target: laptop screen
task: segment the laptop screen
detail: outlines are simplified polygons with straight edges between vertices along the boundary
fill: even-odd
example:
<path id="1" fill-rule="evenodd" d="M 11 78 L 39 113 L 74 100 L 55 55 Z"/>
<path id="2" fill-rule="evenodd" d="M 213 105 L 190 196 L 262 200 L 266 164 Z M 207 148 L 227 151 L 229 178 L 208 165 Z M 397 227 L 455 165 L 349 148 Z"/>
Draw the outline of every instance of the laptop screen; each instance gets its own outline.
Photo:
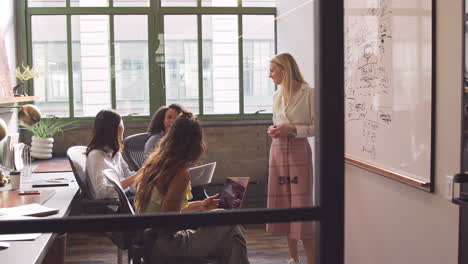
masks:
<path id="1" fill-rule="evenodd" d="M 188 171 L 190 175 L 191 186 L 194 187 L 211 183 L 212 178 L 216 167 L 216 162 L 212 162 L 214 163 L 210 163 L 188 169 Z"/>

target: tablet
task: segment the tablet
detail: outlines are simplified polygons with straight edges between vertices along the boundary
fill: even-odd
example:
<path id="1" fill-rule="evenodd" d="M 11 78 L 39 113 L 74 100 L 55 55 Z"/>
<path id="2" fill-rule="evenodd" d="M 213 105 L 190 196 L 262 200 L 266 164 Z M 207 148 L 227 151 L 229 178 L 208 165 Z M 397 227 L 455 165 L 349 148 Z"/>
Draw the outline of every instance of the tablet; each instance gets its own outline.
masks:
<path id="1" fill-rule="evenodd" d="M 220 194 L 220 199 L 219 208 L 228 209 L 241 209 L 242 205 L 245 195 L 250 178 L 251 177 L 228 177 Z"/>

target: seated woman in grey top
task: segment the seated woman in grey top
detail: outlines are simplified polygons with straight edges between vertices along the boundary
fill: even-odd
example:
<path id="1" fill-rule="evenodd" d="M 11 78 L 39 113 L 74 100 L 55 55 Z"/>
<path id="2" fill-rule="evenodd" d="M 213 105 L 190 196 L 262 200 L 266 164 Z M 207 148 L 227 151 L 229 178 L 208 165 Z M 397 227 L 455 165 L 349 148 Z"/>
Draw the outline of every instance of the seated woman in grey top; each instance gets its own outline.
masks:
<path id="1" fill-rule="evenodd" d="M 146 132 L 151 136 L 145 144 L 144 149 L 144 153 L 145 159 L 157 148 L 162 137 L 169 132 L 169 131 L 177 117 L 183 112 L 190 112 L 181 105 L 179 104 L 172 104 L 168 106 L 163 106 L 158 109 L 153 116 Z"/>

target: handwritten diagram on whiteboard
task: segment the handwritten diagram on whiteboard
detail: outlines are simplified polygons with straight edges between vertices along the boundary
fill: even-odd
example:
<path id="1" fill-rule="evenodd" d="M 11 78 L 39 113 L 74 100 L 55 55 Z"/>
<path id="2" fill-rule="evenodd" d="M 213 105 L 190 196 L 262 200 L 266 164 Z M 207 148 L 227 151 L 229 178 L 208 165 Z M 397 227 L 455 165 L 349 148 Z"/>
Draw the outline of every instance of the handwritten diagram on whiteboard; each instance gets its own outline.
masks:
<path id="1" fill-rule="evenodd" d="M 389 0 L 349 0 L 345 13 L 345 105 L 346 139 L 346 158 L 368 165 L 367 168 L 375 168 L 427 183 L 431 177 L 431 119 L 432 71 L 431 58 L 432 54 L 431 9 L 417 0 L 408 0 L 410 8 L 403 8 Z M 414 2 L 414 6 L 409 2 Z"/>

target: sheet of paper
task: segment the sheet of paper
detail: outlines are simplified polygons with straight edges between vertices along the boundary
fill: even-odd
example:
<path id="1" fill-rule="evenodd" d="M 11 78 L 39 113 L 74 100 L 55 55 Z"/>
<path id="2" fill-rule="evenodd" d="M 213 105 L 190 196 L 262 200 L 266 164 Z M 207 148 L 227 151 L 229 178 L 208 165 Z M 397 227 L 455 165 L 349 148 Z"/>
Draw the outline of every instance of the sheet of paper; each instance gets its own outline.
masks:
<path id="1" fill-rule="evenodd" d="M 19 241 L 30 240 L 34 240 L 36 239 L 41 235 L 43 234 L 39 233 L 28 233 L 26 234 L 14 234 L 0 235 L 0 241 Z"/>
<path id="2" fill-rule="evenodd" d="M 31 204 L 7 208 L 0 208 L 0 216 L 44 216 L 58 213 L 59 209 L 51 208 L 35 203 Z"/>

